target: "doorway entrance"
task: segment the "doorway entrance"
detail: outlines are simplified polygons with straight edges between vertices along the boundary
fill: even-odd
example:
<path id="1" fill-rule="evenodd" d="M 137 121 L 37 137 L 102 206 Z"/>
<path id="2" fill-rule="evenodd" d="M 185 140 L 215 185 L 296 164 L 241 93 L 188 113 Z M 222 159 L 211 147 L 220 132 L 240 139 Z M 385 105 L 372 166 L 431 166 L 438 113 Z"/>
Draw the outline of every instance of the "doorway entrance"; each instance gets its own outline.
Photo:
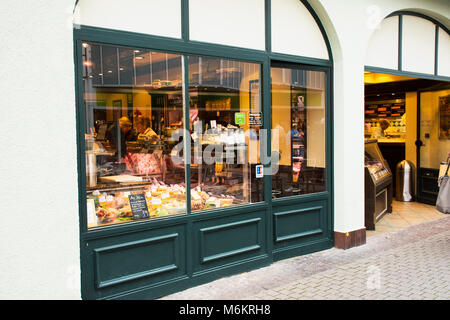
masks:
<path id="1" fill-rule="evenodd" d="M 447 160 L 447 155 L 450 150 L 449 120 L 450 82 L 424 79 L 417 77 L 395 75 L 365 71 L 365 132 L 366 148 L 369 141 L 375 143 L 381 156 L 379 160 L 388 171 L 392 182 L 384 182 L 385 185 L 392 184 L 390 188 L 386 187 L 386 211 L 391 212 L 397 208 L 403 208 L 402 203 L 415 201 L 425 204 L 434 206 L 438 192 L 438 177 L 441 164 Z M 377 199 L 366 190 L 366 210 L 370 209 L 370 201 L 374 202 L 372 210 L 376 210 Z M 380 208 L 375 214 L 375 219 L 372 229 L 366 222 L 366 229 L 375 230 L 375 224 L 382 219 Z M 382 192 L 375 187 L 378 182 L 370 181 L 374 184 L 375 195 Z M 374 180 L 369 173 L 366 180 Z M 366 212 L 366 218 L 372 216 Z M 366 181 L 366 189 L 370 182 Z M 409 198 L 405 193 L 411 193 Z"/>

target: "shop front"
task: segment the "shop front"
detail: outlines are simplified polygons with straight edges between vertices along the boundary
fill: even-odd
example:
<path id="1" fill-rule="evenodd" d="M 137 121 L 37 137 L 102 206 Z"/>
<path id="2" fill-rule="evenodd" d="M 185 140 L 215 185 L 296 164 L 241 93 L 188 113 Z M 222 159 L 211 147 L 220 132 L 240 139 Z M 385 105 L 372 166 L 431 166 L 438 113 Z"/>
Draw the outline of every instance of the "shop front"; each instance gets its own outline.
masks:
<path id="1" fill-rule="evenodd" d="M 388 161 L 409 160 L 416 166 L 417 200 L 431 202 L 436 191 L 436 177 L 450 140 L 445 138 L 448 86 L 434 87 L 433 81 L 448 83 L 450 75 L 449 1 L 327 0 L 147 0 L 62 0 L 50 2 L 34 1 L 3 1 L 2 21 L 4 93 L 0 97 L 4 111 L 0 136 L 7 149 L 2 155 L 2 206 L 4 213 L 0 229 L 4 237 L 0 267 L 2 297 L 9 299 L 152 299 L 219 278 L 272 264 L 276 261 L 333 247 L 346 249 L 366 243 L 365 196 L 365 133 L 370 139 L 380 117 L 369 117 L 367 111 L 390 111 L 390 128 L 376 144 L 386 163 L 372 180 L 372 218 L 388 212 L 390 195 L 395 198 L 395 173 Z M 365 85 L 364 69 L 368 78 L 380 73 L 414 79 Z M 369 155 L 380 158 L 377 149 Z M 406 120 L 401 117 L 405 106 Z"/>
<path id="2" fill-rule="evenodd" d="M 331 134 L 332 130 L 331 83 L 332 64 L 326 39 L 308 6 L 297 1 L 290 2 L 298 17 L 307 17 L 312 29 L 321 37 L 319 55 L 306 57 L 294 53 L 298 49 L 265 37 L 261 50 L 191 40 L 189 36 L 195 35 L 196 11 L 195 1 L 191 1 L 190 13 L 182 7 L 181 39 L 81 25 L 74 32 L 77 90 L 77 105 L 82 297 L 86 299 L 121 299 L 154 298 L 221 277 L 268 265 L 277 260 L 333 247 Z M 287 7 L 263 7 L 270 2 L 254 1 L 255 9 L 266 9 L 266 23 L 259 32 L 272 32 L 281 26 L 268 23 L 271 14 L 287 15 Z"/>

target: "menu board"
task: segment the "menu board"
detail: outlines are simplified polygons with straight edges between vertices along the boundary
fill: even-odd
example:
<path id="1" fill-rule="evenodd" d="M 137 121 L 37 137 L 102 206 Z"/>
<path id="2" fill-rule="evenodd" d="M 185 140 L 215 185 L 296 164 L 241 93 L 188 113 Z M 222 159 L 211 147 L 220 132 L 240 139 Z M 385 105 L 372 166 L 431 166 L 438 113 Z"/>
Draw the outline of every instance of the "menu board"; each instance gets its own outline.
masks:
<path id="1" fill-rule="evenodd" d="M 133 220 L 141 219 L 149 217 L 149 213 L 147 204 L 146 199 L 144 194 L 135 194 L 133 195 L 129 195 L 129 200 L 132 213 L 133 217 Z"/>
<path id="2" fill-rule="evenodd" d="M 365 116 L 369 118 L 373 118 L 394 117 L 401 117 L 405 112 L 405 102 L 391 103 L 380 103 L 374 102 L 372 103 L 367 103 L 365 107 Z"/>

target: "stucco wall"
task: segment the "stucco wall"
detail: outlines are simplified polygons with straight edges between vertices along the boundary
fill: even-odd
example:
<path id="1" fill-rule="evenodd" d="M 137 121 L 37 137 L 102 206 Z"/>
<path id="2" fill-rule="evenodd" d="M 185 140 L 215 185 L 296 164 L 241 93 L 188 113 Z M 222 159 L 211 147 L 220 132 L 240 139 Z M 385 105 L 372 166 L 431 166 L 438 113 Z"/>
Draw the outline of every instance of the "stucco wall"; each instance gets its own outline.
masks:
<path id="1" fill-rule="evenodd" d="M 0 299 L 80 299 L 79 237 L 74 85 L 73 35 L 71 21 L 74 0 L 44 1 L 25 1 L 3 0 L 0 4 L 0 36 L 2 40 L 0 81 L 2 89 L 0 100 L 2 115 L 0 119 L 0 143 L 2 150 L 0 160 L 0 172 L 1 182 L 0 193 L 1 213 L 0 232 L 2 240 L 0 244 Z"/>

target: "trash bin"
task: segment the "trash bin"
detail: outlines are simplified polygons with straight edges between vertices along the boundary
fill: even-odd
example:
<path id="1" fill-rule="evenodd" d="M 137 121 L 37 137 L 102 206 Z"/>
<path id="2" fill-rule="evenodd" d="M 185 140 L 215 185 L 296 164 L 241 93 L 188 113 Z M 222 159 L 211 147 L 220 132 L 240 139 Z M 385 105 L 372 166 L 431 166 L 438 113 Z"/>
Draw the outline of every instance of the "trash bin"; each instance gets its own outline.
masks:
<path id="1" fill-rule="evenodd" d="M 397 201 L 403 201 L 405 202 L 412 201 L 414 196 L 413 189 L 414 191 L 414 166 L 411 161 L 403 160 L 397 164 L 396 171 L 396 188 L 395 197 Z"/>

